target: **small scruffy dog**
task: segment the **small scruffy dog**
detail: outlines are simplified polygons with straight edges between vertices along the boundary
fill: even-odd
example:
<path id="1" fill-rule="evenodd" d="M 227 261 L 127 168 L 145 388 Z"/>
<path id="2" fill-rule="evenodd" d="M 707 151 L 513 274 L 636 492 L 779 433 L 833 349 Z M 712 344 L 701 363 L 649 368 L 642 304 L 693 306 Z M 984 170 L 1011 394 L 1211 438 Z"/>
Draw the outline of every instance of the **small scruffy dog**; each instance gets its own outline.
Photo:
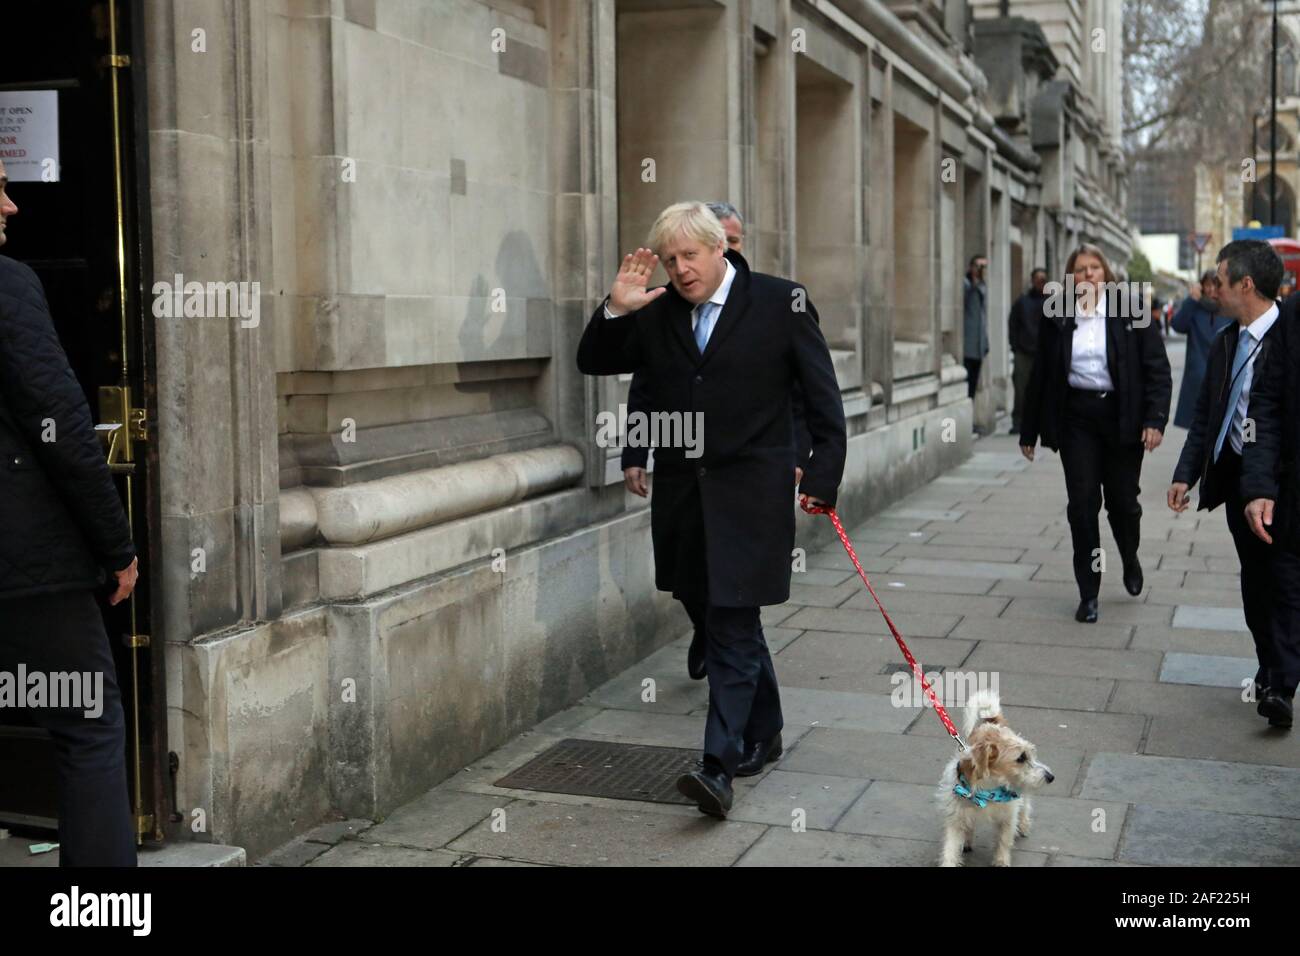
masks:
<path id="1" fill-rule="evenodd" d="M 1031 823 L 1031 806 L 1028 794 L 1053 781 L 1054 777 L 1049 767 L 1037 760 L 1035 746 L 1011 730 L 1002 714 L 998 694 L 985 689 L 975 692 L 966 708 L 963 735 L 970 749 L 956 755 L 946 767 L 937 794 L 944 818 L 945 832 L 941 866 L 962 866 L 962 852 L 970 852 L 976 822 L 985 818 L 997 828 L 997 842 L 993 860 L 994 866 L 1010 866 L 1014 837 L 1028 835 Z"/>

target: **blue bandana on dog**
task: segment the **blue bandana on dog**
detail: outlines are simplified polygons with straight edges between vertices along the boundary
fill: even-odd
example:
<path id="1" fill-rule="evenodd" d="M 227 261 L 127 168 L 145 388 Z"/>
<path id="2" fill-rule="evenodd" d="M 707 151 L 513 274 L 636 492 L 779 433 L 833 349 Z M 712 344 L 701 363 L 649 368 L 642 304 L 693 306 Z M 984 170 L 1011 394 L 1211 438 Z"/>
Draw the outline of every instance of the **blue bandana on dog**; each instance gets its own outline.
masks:
<path id="1" fill-rule="evenodd" d="M 971 801 L 983 809 L 990 802 L 1009 802 L 1019 798 L 1020 794 L 1010 789 L 1004 785 L 992 790 L 985 789 L 979 790 L 972 790 L 964 775 L 959 772 L 954 790 L 956 794 Z"/>

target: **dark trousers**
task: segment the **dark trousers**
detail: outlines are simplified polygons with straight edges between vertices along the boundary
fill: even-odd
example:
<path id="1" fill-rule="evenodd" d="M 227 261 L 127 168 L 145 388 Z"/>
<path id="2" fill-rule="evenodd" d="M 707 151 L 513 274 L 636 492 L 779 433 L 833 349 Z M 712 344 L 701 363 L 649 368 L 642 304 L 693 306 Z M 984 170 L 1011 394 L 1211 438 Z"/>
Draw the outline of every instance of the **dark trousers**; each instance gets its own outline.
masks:
<path id="1" fill-rule="evenodd" d="M 1013 384 L 1014 390 L 1012 420 L 1014 431 L 1018 434 L 1020 430 L 1025 399 L 1029 382 L 1032 372 L 1035 356 L 1030 353 L 1019 351 L 1014 351 Z"/>
<path id="2" fill-rule="evenodd" d="M 729 779 L 733 777 L 745 745 L 768 740 L 781 731 L 783 726 L 778 686 L 774 667 L 761 627 L 759 609 L 710 606 L 700 602 L 683 602 L 697 627 L 703 622 L 707 637 L 705 661 L 710 692 L 704 744 L 705 761 L 721 768 Z"/>
<path id="3" fill-rule="evenodd" d="M 1220 486 L 1226 490 L 1227 496 L 1224 504 L 1228 528 L 1233 538 L 1241 567 L 1240 584 L 1245 618 L 1255 644 L 1259 668 L 1255 679 L 1266 686 L 1269 682 L 1270 663 L 1273 659 L 1274 596 L 1273 577 L 1274 549 L 1256 536 L 1250 529 L 1244 513 L 1246 503 L 1239 495 L 1241 458 L 1226 442 L 1218 462 L 1213 466 L 1218 470 Z"/>
<path id="4" fill-rule="evenodd" d="M 964 358 L 964 364 L 968 373 L 968 398 L 974 398 L 977 389 L 983 361 L 982 359 L 968 358 Z"/>
<path id="5" fill-rule="evenodd" d="M 1096 598 L 1099 592 L 1101 579 L 1098 551 L 1100 547 L 1099 513 L 1104 500 L 1110 524 L 1123 561 L 1130 561 L 1137 556 L 1140 537 L 1139 477 L 1144 450 L 1142 444 L 1121 442 L 1119 436 L 1119 402 L 1114 392 L 1103 393 L 1069 388 L 1060 440 L 1060 453 L 1065 475 L 1068 500 L 1067 514 L 1073 545 L 1073 565 L 1081 599 Z"/>
<path id="6" fill-rule="evenodd" d="M 1272 630 L 1272 640 L 1269 646 L 1268 679 L 1261 682 L 1287 696 L 1293 696 L 1300 681 L 1300 553 L 1276 544 L 1275 537 L 1275 545 L 1271 550 L 1273 554 L 1272 583 L 1274 592 Z"/>
<path id="7" fill-rule="evenodd" d="M 99 608 L 90 590 L 0 600 L 0 670 L 16 675 L 20 662 L 28 672 L 103 674 L 99 717 L 85 717 L 86 708 L 33 707 L 24 711 L 52 736 L 56 748 L 60 857 L 60 866 L 136 866 L 136 845 L 128 792 L 125 756 L 125 721 L 111 651 Z"/>

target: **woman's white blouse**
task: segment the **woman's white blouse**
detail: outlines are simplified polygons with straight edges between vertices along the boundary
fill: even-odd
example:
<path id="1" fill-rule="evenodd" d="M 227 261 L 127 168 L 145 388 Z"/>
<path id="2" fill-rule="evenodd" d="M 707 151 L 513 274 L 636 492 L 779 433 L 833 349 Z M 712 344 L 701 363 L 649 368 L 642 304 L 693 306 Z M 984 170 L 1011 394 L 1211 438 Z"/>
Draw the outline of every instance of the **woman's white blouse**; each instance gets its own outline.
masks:
<path id="1" fill-rule="evenodd" d="M 1067 383 L 1074 388 L 1102 391 L 1112 391 L 1114 386 L 1108 367 L 1104 303 L 1100 303 L 1091 314 L 1080 313 L 1076 317 L 1076 328 L 1073 333 L 1071 365 Z"/>

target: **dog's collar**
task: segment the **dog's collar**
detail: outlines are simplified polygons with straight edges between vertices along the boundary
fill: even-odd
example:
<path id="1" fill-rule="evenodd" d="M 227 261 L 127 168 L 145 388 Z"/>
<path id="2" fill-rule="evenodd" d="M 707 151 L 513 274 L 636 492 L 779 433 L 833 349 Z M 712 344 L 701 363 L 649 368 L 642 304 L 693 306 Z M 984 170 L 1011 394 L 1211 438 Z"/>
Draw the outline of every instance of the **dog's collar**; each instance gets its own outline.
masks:
<path id="1" fill-rule="evenodd" d="M 994 789 L 973 790 L 964 776 L 959 771 L 954 791 L 957 795 L 969 800 L 982 808 L 986 807 L 989 802 L 1009 802 L 1019 798 L 1020 794 L 1010 789 L 1004 785 Z"/>

